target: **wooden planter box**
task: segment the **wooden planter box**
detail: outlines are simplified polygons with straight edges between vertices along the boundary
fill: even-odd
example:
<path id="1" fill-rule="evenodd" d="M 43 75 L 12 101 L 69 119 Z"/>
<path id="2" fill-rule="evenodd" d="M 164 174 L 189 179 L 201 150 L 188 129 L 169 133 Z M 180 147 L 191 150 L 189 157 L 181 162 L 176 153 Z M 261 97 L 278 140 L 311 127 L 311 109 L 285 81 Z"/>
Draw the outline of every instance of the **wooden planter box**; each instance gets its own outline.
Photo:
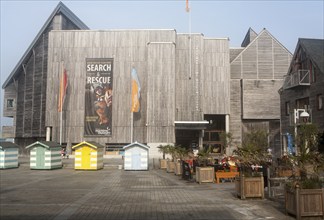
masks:
<path id="1" fill-rule="evenodd" d="M 174 171 L 175 175 L 182 175 L 182 165 L 180 161 L 176 161 L 175 163 L 174 161 Z"/>
<path id="2" fill-rule="evenodd" d="M 262 173 L 259 173 L 262 175 L 259 177 L 245 177 L 244 174 L 240 174 L 240 176 L 235 179 L 235 187 L 237 194 L 237 196 L 241 198 L 241 199 L 252 198 L 259 198 L 263 199 L 264 197 L 264 179 Z"/>
<path id="3" fill-rule="evenodd" d="M 294 174 L 296 176 L 300 176 L 300 172 L 299 169 L 293 169 L 295 170 L 287 169 L 278 169 L 278 176 L 281 177 L 290 177 Z"/>
<path id="4" fill-rule="evenodd" d="M 215 179 L 215 176 L 214 167 L 196 167 L 196 182 L 200 183 L 198 184 L 205 183 L 213 183 Z"/>
<path id="5" fill-rule="evenodd" d="M 168 159 L 167 164 L 167 172 L 169 173 L 173 172 L 172 173 L 174 172 L 174 166 L 175 168 L 174 163 L 173 161 L 169 161 Z"/>
<path id="6" fill-rule="evenodd" d="M 297 188 L 293 189 L 293 188 L 286 187 L 285 192 L 285 204 L 286 212 L 288 213 L 296 216 L 296 219 L 301 219 L 307 217 L 316 217 L 324 219 L 324 189 L 303 189 Z"/>
<path id="7" fill-rule="evenodd" d="M 167 159 L 160 159 L 160 169 L 167 169 Z"/>

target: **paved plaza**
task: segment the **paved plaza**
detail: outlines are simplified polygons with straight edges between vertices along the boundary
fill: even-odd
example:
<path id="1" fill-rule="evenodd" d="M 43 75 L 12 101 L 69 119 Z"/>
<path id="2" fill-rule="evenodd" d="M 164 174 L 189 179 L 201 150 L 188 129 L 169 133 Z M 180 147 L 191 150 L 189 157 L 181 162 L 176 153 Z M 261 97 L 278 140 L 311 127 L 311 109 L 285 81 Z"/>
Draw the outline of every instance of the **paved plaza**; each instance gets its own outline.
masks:
<path id="1" fill-rule="evenodd" d="M 26 158 L 17 169 L 0 170 L 1 185 L 0 206 L 0 219 L 21 219 L 25 220 L 32 219 L 52 219 L 56 220 L 67 219 L 154 219 L 253 219 L 295 219 L 285 214 L 282 201 L 274 201 L 266 199 L 260 200 L 240 200 L 235 196 L 234 183 L 228 183 L 216 184 L 212 183 L 198 184 L 193 181 L 182 180 L 180 177 L 162 170 L 154 169 L 147 171 L 126 171 L 118 169 L 115 165 L 122 164 L 122 160 L 111 160 L 105 159 L 105 168 L 98 171 L 75 171 L 73 167 L 73 159 L 64 159 L 64 168 L 55 170 L 30 170 Z"/>

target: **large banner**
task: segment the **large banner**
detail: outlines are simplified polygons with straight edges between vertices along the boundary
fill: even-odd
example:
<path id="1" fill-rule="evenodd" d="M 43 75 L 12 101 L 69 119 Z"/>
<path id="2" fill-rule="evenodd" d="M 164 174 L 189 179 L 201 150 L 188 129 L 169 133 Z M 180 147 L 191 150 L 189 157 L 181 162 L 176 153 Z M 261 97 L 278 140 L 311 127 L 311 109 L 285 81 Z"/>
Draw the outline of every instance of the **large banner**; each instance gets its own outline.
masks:
<path id="1" fill-rule="evenodd" d="M 113 80 L 113 58 L 87 58 L 86 61 L 86 74 L 85 109 L 85 119 L 84 128 L 85 136 L 112 136 L 112 102 Z"/>

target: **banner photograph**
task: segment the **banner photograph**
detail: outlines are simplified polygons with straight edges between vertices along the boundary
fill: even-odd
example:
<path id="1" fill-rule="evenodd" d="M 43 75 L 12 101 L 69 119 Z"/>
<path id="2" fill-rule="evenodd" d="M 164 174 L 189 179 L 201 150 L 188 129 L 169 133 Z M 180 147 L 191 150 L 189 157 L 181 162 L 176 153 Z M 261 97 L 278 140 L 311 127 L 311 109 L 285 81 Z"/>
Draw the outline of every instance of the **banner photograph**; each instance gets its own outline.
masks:
<path id="1" fill-rule="evenodd" d="M 87 58 L 86 61 L 86 74 L 85 109 L 85 115 L 84 132 L 85 136 L 112 136 L 112 102 L 113 80 L 113 58 Z"/>

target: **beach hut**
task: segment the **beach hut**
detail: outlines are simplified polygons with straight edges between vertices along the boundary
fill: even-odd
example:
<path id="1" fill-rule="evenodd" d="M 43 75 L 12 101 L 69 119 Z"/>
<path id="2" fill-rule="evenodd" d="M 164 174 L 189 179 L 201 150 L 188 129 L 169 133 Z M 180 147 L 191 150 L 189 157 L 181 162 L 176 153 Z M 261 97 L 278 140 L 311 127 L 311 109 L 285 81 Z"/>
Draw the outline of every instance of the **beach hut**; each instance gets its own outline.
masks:
<path id="1" fill-rule="evenodd" d="M 86 142 L 84 141 L 72 147 L 72 149 L 75 149 L 75 169 L 78 170 L 98 170 L 103 168 L 103 155 L 104 149 L 105 147 L 95 142 Z"/>
<path id="2" fill-rule="evenodd" d="M 44 169 L 48 170 L 62 168 L 61 145 L 55 142 L 47 141 L 38 141 L 28 146 L 27 145 L 26 149 L 30 149 L 30 169 L 38 169 L 42 170 Z"/>
<path id="3" fill-rule="evenodd" d="M 149 150 L 149 146 L 136 142 L 133 143 L 123 147 L 124 151 L 125 151 L 124 162 L 124 170 L 148 170 Z"/>
<path id="4" fill-rule="evenodd" d="M 18 166 L 18 154 L 19 146 L 11 142 L 0 142 L 0 169 L 15 168 L 19 167 Z"/>

